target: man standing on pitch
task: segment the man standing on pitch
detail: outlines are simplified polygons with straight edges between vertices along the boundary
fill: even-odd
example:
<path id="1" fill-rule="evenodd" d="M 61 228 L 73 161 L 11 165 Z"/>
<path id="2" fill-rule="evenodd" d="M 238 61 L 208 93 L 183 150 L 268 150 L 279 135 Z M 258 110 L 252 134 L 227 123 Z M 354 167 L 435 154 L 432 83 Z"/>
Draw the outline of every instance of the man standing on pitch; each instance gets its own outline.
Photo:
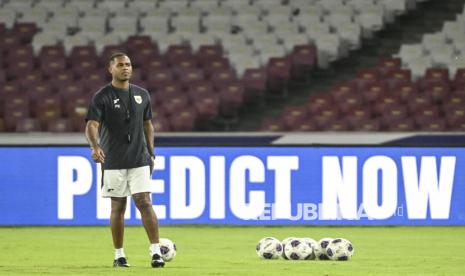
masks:
<path id="1" fill-rule="evenodd" d="M 110 222 L 115 254 L 114 267 L 129 267 L 123 248 L 124 226 L 124 215 L 127 203 L 127 196 L 131 195 L 141 215 L 143 224 L 151 244 L 150 249 L 152 267 L 164 267 L 164 262 L 161 256 L 159 241 L 158 221 L 152 206 L 150 192 L 150 183 L 154 159 L 154 131 L 151 121 L 152 116 L 150 96 L 147 90 L 129 83 L 132 73 L 131 61 L 125 53 L 115 53 L 110 57 L 108 69 L 112 76 L 112 81 L 94 94 L 86 118 L 87 123 L 85 133 L 92 151 L 92 159 L 102 164 L 102 196 L 111 198 L 111 211 Z"/>

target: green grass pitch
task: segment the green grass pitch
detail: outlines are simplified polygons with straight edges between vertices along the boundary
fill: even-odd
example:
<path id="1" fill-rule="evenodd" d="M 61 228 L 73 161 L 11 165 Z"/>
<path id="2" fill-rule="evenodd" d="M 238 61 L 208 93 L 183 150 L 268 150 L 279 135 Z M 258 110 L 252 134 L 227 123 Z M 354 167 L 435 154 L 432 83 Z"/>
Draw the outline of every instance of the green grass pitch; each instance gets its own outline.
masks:
<path id="1" fill-rule="evenodd" d="M 283 275 L 287 276 L 294 275 L 464 275 L 465 247 L 465 227 L 317 227 L 313 226 L 285 227 L 255 227 L 161 226 L 161 236 L 172 239 L 178 247 L 178 255 L 162 269 L 154 271 L 149 265 L 148 242 L 142 226 L 126 227 L 124 248 L 132 267 L 128 269 L 115 269 L 111 267 L 114 252 L 112 247 L 109 227 L 97 227 L 0 227 L 0 275 Z M 320 238 L 325 237 L 345 237 L 353 242 L 355 250 L 354 258 L 345 262 L 323 261 L 260 260 L 255 253 L 256 242 L 266 236 L 273 236 L 281 240 L 289 236 Z"/>

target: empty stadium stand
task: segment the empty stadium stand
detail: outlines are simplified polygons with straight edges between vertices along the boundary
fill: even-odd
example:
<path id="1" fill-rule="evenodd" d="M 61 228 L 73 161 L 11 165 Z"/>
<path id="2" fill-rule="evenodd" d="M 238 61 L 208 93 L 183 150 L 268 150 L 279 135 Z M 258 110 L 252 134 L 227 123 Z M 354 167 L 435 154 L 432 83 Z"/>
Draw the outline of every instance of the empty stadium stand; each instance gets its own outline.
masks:
<path id="1" fill-rule="evenodd" d="M 108 56 L 114 51 L 126 51 L 130 56 L 134 66 L 133 82 L 147 88 L 151 94 L 155 117 L 152 122 L 158 131 L 254 130 L 270 108 L 282 113 L 276 118 L 264 119 L 259 129 L 265 131 L 362 131 L 461 130 L 460 108 L 453 112 L 463 90 L 460 85 L 464 79 L 461 60 L 456 58 L 461 49 L 461 15 L 454 21 L 445 23 L 441 33 L 423 36 L 419 44 L 402 46 L 398 53 L 401 58 L 382 58 L 377 65 L 357 73 L 352 80 L 331 84 L 331 88 L 314 94 L 319 82 L 334 76 L 334 67 L 342 65 L 352 67 L 349 61 L 379 40 L 383 31 L 403 24 L 398 21 L 428 7 L 419 0 L 181 0 L 176 1 L 118 0 L 1 0 L 0 5 L 0 32 L 3 38 L 0 42 L 0 132 L 29 132 L 33 131 L 74 132 L 82 131 L 88 103 L 93 93 L 111 79 L 105 68 Z M 446 74 L 432 69 L 446 65 L 451 69 Z"/>

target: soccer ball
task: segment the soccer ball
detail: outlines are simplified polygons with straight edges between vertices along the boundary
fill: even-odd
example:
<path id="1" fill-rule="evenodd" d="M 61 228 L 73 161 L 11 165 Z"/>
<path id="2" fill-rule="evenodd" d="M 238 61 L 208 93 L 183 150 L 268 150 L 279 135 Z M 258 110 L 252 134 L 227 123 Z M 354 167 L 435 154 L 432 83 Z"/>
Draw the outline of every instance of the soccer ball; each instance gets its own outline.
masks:
<path id="1" fill-rule="evenodd" d="M 353 246 L 351 242 L 345 239 L 341 238 L 337 238 L 332 241 L 329 244 L 326 249 L 328 257 L 332 260 L 349 260 L 352 256 L 354 252 L 354 250 Z"/>
<path id="2" fill-rule="evenodd" d="M 287 237 L 289 238 L 285 238 L 281 243 L 283 248 L 282 255 L 282 256 L 284 259 L 288 259 L 286 255 L 285 254 L 285 248 L 288 243 L 289 242 L 294 239 L 296 238 L 294 237 Z"/>
<path id="3" fill-rule="evenodd" d="M 171 261 L 176 255 L 176 250 L 177 252 L 176 246 L 172 241 L 166 238 L 160 238 L 159 241 L 160 244 L 160 248 L 162 256 L 161 256 L 164 261 Z"/>
<path id="4" fill-rule="evenodd" d="M 329 260 L 329 258 L 327 254 L 326 249 L 329 244 L 333 239 L 331 238 L 323 238 L 318 241 L 318 246 L 315 251 L 315 254 L 318 259 L 323 260 Z"/>
<path id="5" fill-rule="evenodd" d="M 313 250 L 312 246 L 307 243 L 304 239 L 298 238 L 294 238 L 287 243 L 284 249 L 284 253 L 287 259 L 296 260 L 305 260 L 310 258 L 313 254 Z"/>
<path id="6" fill-rule="evenodd" d="M 318 248 L 318 242 L 313 239 L 309 238 L 302 238 L 313 250 L 312 249 L 312 254 L 306 259 L 308 260 L 312 260 L 316 259 L 316 251 L 315 253 L 317 246 Z"/>
<path id="7" fill-rule="evenodd" d="M 279 258 L 282 254 L 283 249 L 282 245 L 280 241 L 273 237 L 266 237 L 262 239 L 261 239 L 256 246 L 256 252 L 259 257 L 263 259 L 275 259 Z"/>

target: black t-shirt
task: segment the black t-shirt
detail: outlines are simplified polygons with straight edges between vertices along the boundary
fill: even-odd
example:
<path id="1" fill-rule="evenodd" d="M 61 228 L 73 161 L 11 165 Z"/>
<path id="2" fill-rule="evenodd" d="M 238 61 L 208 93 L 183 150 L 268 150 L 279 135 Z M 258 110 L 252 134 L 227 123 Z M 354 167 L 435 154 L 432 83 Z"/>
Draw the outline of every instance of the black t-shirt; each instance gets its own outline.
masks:
<path id="1" fill-rule="evenodd" d="M 100 122 L 99 132 L 100 138 L 100 144 L 105 154 L 105 163 L 101 164 L 103 169 L 126 169 L 139 167 L 151 164 L 151 158 L 147 148 L 147 144 L 145 139 L 143 122 L 152 118 L 151 106 L 149 93 L 144 89 L 136 85 L 130 84 L 129 90 L 123 90 L 113 87 L 110 83 L 95 93 L 90 104 L 86 118 L 86 121 L 93 120 Z"/>

